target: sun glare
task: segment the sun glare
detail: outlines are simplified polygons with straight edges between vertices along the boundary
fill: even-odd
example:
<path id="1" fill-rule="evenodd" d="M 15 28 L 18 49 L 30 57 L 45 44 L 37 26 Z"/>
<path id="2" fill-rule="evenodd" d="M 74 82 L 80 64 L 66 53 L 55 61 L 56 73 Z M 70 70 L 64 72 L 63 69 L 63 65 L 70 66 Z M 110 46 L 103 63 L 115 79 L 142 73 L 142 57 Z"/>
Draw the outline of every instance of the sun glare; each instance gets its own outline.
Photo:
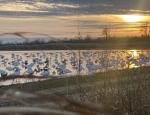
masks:
<path id="1" fill-rule="evenodd" d="M 124 21 L 129 22 L 137 22 L 142 21 L 145 17 L 145 16 L 131 15 L 121 15 L 120 17 L 124 19 Z"/>

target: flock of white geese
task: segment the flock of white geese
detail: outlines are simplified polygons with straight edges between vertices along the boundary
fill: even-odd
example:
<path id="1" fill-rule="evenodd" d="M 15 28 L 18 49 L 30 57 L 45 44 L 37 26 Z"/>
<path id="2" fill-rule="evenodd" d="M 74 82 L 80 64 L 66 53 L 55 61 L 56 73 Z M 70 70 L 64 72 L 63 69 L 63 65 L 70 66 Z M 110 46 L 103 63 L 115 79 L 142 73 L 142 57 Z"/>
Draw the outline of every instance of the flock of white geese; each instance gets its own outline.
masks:
<path id="1" fill-rule="evenodd" d="M 122 69 L 136 67 L 147 66 L 149 65 L 150 57 L 150 51 L 144 50 L 145 51 L 140 51 L 132 50 L 128 51 L 124 50 L 108 51 L 91 50 L 87 51 L 82 50 L 80 51 L 73 51 L 75 52 L 67 51 L 50 51 L 40 52 L 34 51 L 30 52 L 16 52 L 12 51 L 12 53 L 1 53 L 0 56 L 0 71 L 1 77 L 5 77 L 21 75 L 27 75 L 27 74 L 40 76 L 55 75 L 59 76 L 64 75 L 90 74 L 94 72 L 100 72 L 105 71 L 106 67 L 109 70 Z"/>

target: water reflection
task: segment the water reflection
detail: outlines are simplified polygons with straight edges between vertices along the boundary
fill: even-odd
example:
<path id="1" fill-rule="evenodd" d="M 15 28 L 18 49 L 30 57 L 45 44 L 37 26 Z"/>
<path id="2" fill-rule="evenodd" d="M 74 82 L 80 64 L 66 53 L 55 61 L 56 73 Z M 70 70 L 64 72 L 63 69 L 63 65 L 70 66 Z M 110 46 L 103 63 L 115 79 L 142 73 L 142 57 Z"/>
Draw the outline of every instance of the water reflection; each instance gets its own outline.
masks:
<path id="1" fill-rule="evenodd" d="M 34 51 L 2 51 L 0 55 L 0 71 L 1 77 L 8 77 L 12 75 L 22 75 L 31 74 L 39 76 L 49 75 L 58 76 L 75 75 L 80 74 L 84 75 L 91 74 L 97 72 L 101 72 L 105 71 L 131 68 L 135 68 L 145 66 L 149 66 L 150 55 L 150 51 L 148 50 L 106 50 L 108 51 L 102 50 L 84 50 L 80 51 L 80 55 L 79 56 L 79 51 L 75 50 L 73 52 L 69 51 L 61 50 L 63 51 L 46 51 L 42 52 Z M 37 79 L 31 79 L 33 80 L 25 79 L 17 79 L 14 81 L 0 82 L 0 85 L 13 84 L 20 83 L 37 81 Z"/>

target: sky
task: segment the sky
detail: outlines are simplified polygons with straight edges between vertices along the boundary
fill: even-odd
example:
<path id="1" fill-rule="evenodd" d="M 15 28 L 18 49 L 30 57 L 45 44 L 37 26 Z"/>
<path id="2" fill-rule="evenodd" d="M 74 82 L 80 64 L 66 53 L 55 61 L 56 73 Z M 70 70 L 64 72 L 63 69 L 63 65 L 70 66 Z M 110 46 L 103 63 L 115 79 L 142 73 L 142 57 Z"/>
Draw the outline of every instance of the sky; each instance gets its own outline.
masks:
<path id="1" fill-rule="evenodd" d="M 26 32 L 40 33 L 45 34 L 57 39 L 57 38 L 61 39 L 68 38 L 75 38 L 78 32 L 82 32 L 81 33 L 84 38 L 88 33 L 93 37 L 102 37 L 101 31 L 105 28 L 111 28 L 111 36 L 138 36 L 141 34 L 139 30 L 142 22 L 149 21 L 150 7 L 149 8 L 150 0 L 0 0 L 0 33 Z M 17 36 L 11 35 L 6 35 L 0 36 L 0 39 L 3 39 L 3 42 L 17 41 L 18 42 L 23 40 Z M 49 37 L 38 34 L 25 34 L 24 36 L 28 38 L 42 38 L 49 39 Z"/>

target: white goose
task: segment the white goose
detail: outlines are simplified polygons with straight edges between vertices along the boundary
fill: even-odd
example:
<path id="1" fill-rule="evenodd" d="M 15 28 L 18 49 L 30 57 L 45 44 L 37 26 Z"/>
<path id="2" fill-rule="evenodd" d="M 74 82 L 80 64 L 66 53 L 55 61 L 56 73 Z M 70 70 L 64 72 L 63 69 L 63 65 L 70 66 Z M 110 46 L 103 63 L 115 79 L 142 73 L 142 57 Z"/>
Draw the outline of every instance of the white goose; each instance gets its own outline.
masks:
<path id="1" fill-rule="evenodd" d="M 14 70 L 14 72 L 8 76 L 16 76 L 20 75 L 20 70 L 22 70 L 18 67 L 15 67 Z"/>
<path id="2" fill-rule="evenodd" d="M 24 74 L 28 73 L 29 74 L 33 74 L 34 73 L 34 69 L 33 71 L 31 67 L 29 68 L 27 68 L 29 69 L 25 71 Z"/>
<path id="3" fill-rule="evenodd" d="M 44 71 L 40 74 L 43 76 L 48 76 L 50 73 L 50 68 L 44 68 Z"/>

